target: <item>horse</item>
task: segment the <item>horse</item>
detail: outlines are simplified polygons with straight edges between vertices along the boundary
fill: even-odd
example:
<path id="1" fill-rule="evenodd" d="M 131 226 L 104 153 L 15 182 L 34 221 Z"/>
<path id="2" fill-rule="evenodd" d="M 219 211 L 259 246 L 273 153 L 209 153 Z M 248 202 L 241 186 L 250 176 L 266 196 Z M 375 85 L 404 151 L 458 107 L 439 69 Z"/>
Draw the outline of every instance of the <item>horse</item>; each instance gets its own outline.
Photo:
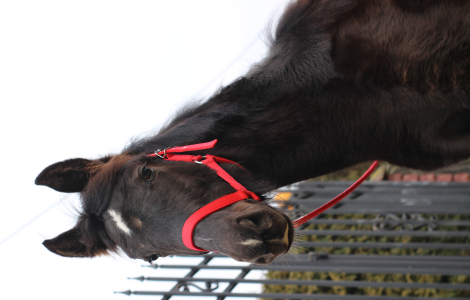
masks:
<path id="1" fill-rule="evenodd" d="M 284 212 L 267 204 L 270 190 L 372 160 L 379 160 L 414 169 L 433 170 L 470 158 L 470 2 L 457 0 L 298 0 L 289 4 L 280 19 L 271 38 L 268 55 L 244 75 L 218 91 L 205 102 L 187 106 L 156 134 L 133 141 L 119 153 L 94 159 L 73 158 L 50 165 L 39 174 L 34 183 L 67 193 L 80 193 L 82 208 L 75 227 L 43 243 L 51 252 L 67 257 L 93 257 L 122 251 L 131 258 L 150 261 L 169 255 L 193 255 L 216 251 L 238 260 L 258 264 L 269 264 L 277 257 L 288 252 L 292 244 L 294 233 L 292 223 Z M 220 198 L 234 192 L 234 186 L 205 163 L 169 159 L 165 149 L 209 142 L 217 138 L 217 145 L 203 150 L 192 148 L 183 155 L 219 157 L 219 169 L 252 194 L 206 216 L 195 225 L 191 234 L 196 249 L 188 248 L 182 240 L 185 222 L 194 212 Z"/>

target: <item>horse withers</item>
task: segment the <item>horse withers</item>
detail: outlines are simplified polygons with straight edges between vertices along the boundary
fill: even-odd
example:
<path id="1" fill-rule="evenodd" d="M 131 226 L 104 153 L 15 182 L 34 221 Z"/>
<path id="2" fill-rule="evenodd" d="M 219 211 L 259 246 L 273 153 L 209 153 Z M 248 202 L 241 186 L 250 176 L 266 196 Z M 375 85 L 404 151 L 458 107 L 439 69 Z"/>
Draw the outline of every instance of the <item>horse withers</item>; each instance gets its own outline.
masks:
<path id="1" fill-rule="evenodd" d="M 45 185 L 61 192 L 81 193 L 82 211 L 74 228 L 43 243 L 51 252 L 68 257 L 93 257 L 122 249 L 129 257 L 150 260 L 169 255 L 206 253 L 187 247 L 183 241 L 183 228 L 187 220 L 202 207 L 235 192 L 234 185 L 219 175 L 225 173 L 249 192 L 246 198 L 211 213 L 195 225 L 191 234 L 195 246 L 206 251 L 218 251 L 239 260 L 266 265 L 291 247 L 294 233 L 292 223 L 284 213 L 266 203 L 266 193 L 279 187 L 371 160 L 381 160 L 407 167 L 430 171 L 470 157 L 470 2 L 455 0 L 428 1 L 388 0 L 300 0 L 290 4 L 279 21 L 266 58 L 251 68 L 247 74 L 219 91 L 204 103 L 188 107 L 155 135 L 133 142 L 120 153 L 93 160 L 79 158 L 67 160 L 49 166 L 37 177 L 36 184 Z M 216 139 L 219 143 L 211 148 L 186 152 L 198 162 L 168 159 L 164 149 L 208 142 Z M 203 161 L 204 157 L 221 157 L 218 164 L 222 171 L 211 168 Z"/>

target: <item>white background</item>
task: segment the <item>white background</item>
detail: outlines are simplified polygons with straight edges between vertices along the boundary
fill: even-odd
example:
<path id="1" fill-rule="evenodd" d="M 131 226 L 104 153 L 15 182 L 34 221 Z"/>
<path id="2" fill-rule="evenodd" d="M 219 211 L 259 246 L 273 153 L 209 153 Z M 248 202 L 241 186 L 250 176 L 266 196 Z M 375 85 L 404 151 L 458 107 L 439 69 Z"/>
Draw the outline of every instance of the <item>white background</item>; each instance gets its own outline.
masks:
<path id="1" fill-rule="evenodd" d="M 163 290 L 166 286 L 127 280 L 127 277 L 157 275 L 156 271 L 141 267 L 142 263 L 122 257 L 87 259 L 66 259 L 48 252 L 41 244 L 44 239 L 52 238 L 74 226 L 74 206 L 78 203 L 75 195 L 61 194 L 45 187 L 34 186 L 34 179 L 42 169 L 55 162 L 76 157 L 93 158 L 120 151 L 131 138 L 156 130 L 185 102 L 209 96 L 214 90 L 246 72 L 250 65 L 262 57 L 266 50 L 262 37 L 269 21 L 281 13 L 286 1 L 280 0 L 167 1 L 67 1 L 15 1 L 0 1 L 0 101 L 1 159 L 0 242 L 54 203 L 60 202 L 32 224 L 0 245 L 0 286 L 2 299 L 32 299 L 46 297 L 50 299 L 123 299 L 128 297 L 112 292 L 127 290 Z M 165 275 L 177 275 L 177 271 L 167 271 Z M 164 263 L 173 259 L 158 260 Z"/>

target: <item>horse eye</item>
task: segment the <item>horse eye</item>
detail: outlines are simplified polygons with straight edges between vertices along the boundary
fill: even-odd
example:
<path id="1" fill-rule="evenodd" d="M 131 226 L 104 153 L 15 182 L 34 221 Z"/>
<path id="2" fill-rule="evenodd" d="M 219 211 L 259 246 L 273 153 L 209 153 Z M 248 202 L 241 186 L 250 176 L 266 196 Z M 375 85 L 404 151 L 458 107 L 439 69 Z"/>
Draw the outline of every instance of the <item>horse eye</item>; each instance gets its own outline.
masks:
<path id="1" fill-rule="evenodd" d="M 154 172 L 155 173 L 153 169 L 143 166 L 141 169 L 141 177 L 149 183 L 153 180 L 154 176 Z"/>
<path id="2" fill-rule="evenodd" d="M 158 255 L 154 254 L 152 255 L 148 258 L 149 263 L 151 264 L 153 260 L 154 261 L 158 259 Z"/>

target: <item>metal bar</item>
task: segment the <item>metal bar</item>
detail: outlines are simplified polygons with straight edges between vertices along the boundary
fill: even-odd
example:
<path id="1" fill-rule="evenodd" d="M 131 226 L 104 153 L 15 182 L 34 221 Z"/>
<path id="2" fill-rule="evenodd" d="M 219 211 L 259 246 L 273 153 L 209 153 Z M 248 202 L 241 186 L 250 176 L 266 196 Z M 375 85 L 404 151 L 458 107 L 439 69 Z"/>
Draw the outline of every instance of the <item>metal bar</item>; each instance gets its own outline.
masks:
<path id="1" fill-rule="evenodd" d="M 266 298 L 301 299 L 335 299 L 358 300 L 412 300 L 426 299 L 437 300 L 449 300 L 449 298 L 433 298 L 411 297 L 387 296 L 376 296 L 354 295 L 343 295 L 321 294 L 309 294 L 265 293 L 261 295 Z M 125 294 L 158 296 L 158 295 L 179 296 L 192 296 L 227 297 L 259 297 L 259 294 L 249 293 L 209 292 L 176 292 L 154 291 L 126 291 Z M 470 300 L 470 298 L 457 298 L 464 300 Z"/>
<path id="2" fill-rule="evenodd" d="M 416 249 L 431 249 L 464 250 L 470 250 L 470 243 L 450 243 L 446 244 L 440 243 L 406 243 L 384 242 L 296 242 L 296 245 L 307 248 L 324 247 L 330 247 L 341 248 L 345 247 L 358 248 L 384 248 L 388 249 L 393 248 Z"/>
<path id="3" fill-rule="evenodd" d="M 454 190 L 448 187 L 438 189 L 427 187 L 421 189 L 417 188 L 402 187 L 390 189 L 389 188 L 375 189 L 361 189 L 359 186 L 356 190 L 345 198 L 349 201 L 356 201 L 369 198 L 376 197 L 383 199 L 393 199 L 399 196 L 402 197 L 411 197 L 426 198 L 430 197 L 434 199 L 452 199 L 455 195 L 459 199 L 463 199 L 469 196 L 470 188 Z M 307 199 L 329 197 L 338 193 L 346 187 L 327 187 L 325 188 L 308 188 L 293 192 L 287 192 L 289 197 L 291 199 Z M 279 191 L 282 193 L 287 193 L 285 192 Z"/>
<path id="4" fill-rule="evenodd" d="M 343 225 L 373 225 L 378 223 L 382 223 L 393 226 L 398 226 L 403 224 L 422 225 L 420 224 L 426 225 L 449 226 L 470 226 L 470 221 L 452 221 L 438 220 L 434 221 L 430 220 L 425 220 L 421 221 L 415 220 L 402 220 L 398 221 L 392 220 L 386 220 L 364 219 L 351 219 L 347 220 L 341 219 L 312 219 L 307 222 L 307 224 L 313 224 L 336 225 L 336 224 Z"/>
<path id="5" fill-rule="evenodd" d="M 425 255 L 421 256 L 407 255 L 380 255 L 338 254 L 328 254 L 326 258 L 327 260 L 342 261 L 348 262 L 355 261 L 377 263 L 408 263 L 429 265 L 430 263 L 437 264 L 448 265 L 449 263 L 453 263 L 461 265 L 468 265 L 470 269 L 470 256 L 441 256 Z M 278 263 L 288 260 L 288 264 L 296 263 L 303 264 L 319 260 L 315 257 L 318 255 L 323 256 L 324 252 L 311 252 L 309 253 L 292 255 L 288 254 L 280 257 L 273 262 Z M 212 257 L 222 257 L 229 258 L 227 255 L 217 253 L 206 254 Z"/>
<path id="6" fill-rule="evenodd" d="M 397 264 L 430 265 L 429 264 L 447 266 L 453 264 L 470 268 L 470 256 L 439 256 L 425 255 L 421 256 L 399 255 L 375 255 L 331 254 L 326 255 L 324 252 L 311 252 L 307 254 L 285 255 L 278 258 L 272 263 L 279 264 L 285 263 L 290 265 L 295 264 L 306 264 L 318 261 L 318 260 L 336 262 L 343 264 L 354 262 L 376 264 L 392 264 L 397 265 Z M 228 257 L 222 254 L 211 254 L 211 257 Z M 237 267 L 240 269 L 246 267 Z M 164 265 L 168 267 L 172 265 Z"/>
<path id="7" fill-rule="evenodd" d="M 460 201 L 450 200 L 448 198 L 438 201 L 435 199 L 427 199 L 405 198 L 402 197 L 395 199 L 386 199 L 375 197 L 371 199 L 357 200 L 344 200 L 333 209 L 337 210 L 341 207 L 347 207 L 351 209 L 369 208 L 377 210 L 382 209 L 394 209 L 398 210 L 404 208 L 408 208 L 408 213 L 418 209 L 425 211 L 426 209 L 431 212 L 435 211 L 435 207 L 443 210 L 436 213 L 437 214 L 447 214 L 447 211 L 456 212 L 451 214 L 464 215 L 469 210 L 470 206 L 468 202 L 470 199 L 469 197 Z M 326 197 L 310 199 L 302 199 L 297 202 L 297 201 L 290 200 L 282 203 L 286 203 L 308 209 L 320 206 L 332 199 L 335 195 L 331 195 Z M 464 211 L 460 211 L 461 208 Z"/>
<path id="8" fill-rule="evenodd" d="M 470 237 L 470 231 L 413 231 L 399 230 L 401 231 L 393 230 L 388 231 L 382 230 L 373 231 L 371 230 L 300 230 L 295 233 L 301 235 L 310 235 L 325 236 L 329 235 L 338 236 L 403 236 L 426 237 Z"/>
<path id="9" fill-rule="evenodd" d="M 390 205 L 376 202 L 374 203 L 360 203 L 360 204 L 348 202 L 338 203 L 341 205 L 328 210 L 327 214 L 367 214 L 404 213 L 436 214 L 465 215 L 470 214 L 470 200 L 469 198 L 467 207 L 463 207 L 462 205 L 455 205 L 452 203 L 446 203 L 446 205 L 439 206 L 432 203 L 428 205 L 417 206 L 411 206 L 400 203 L 400 205 Z M 324 200 L 322 201 L 316 201 L 313 203 L 299 203 L 299 207 L 304 211 L 309 211 L 326 203 L 329 200 Z"/>
<path id="10" fill-rule="evenodd" d="M 470 195 L 445 195 L 445 197 L 436 197 L 436 195 L 429 196 L 421 195 L 409 195 L 407 196 L 399 194 L 393 195 L 392 193 L 385 196 L 381 195 L 373 195 L 365 193 L 364 196 L 368 198 L 346 199 L 341 202 L 346 204 L 349 206 L 357 206 L 370 205 L 380 207 L 385 207 L 402 206 L 407 207 L 411 210 L 417 207 L 426 207 L 430 209 L 434 206 L 439 206 L 445 208 L 447 203 L 467 209 L 470 207 L 468 203 L 470 199 Z M 334 197 L 334 193 L 330 194 L 322 195 L 317 195 L 314 197 L 302 199 L 291 199 L 288 201 L 301 204 L 307 206 L 318 206 Z"/>
<path id="11" fill-rule="evenodd" d="M 363 287 L 374 287 L 397 288 L 405 288 L 418 289 L 422 288 L 426 289 L 428 288 L 443 289 L 466 290 L 470 290 L 470 284 L 430 283 L 418 283 L 396 282 L 379 282 L 357 281 L 343 281 L 321 280 L 303 280 L 281 279 L 256 279 L 252 280 L 248 279 L 225 279 L 203 278 L 193 278 L 183 279 L 176 277 L 144 277 L 143 280 L 154 281 L 164 281 L 199 282 L 209 282 L 207 281 L 222 283 L 220 282 L 231 283 L 261 284 L 284 285 L 296 285 L 319 286 Z"/>
<path id="12" fill-rule="evenodd" d="M 390 209 L 389 214 L 396 210 L 408 209 L 403 213 L 412 213 L 416 210 L 435 213 L 436 214 L 445 214 L 466 215 L 470 208 L 470 196 L 469 198 L 461 201 L 452 201 L 445 199 L 441 202 L 425 199 L 407 199 L 403 198 L 392 201 L 378 198 L 374 198 L 370 200 L 364 200 L 358 201 L 354 200 L 345 201 L 341 202 L 331 209 L 336 211 L 342 208 L 347 208 L 351 210 L 367 209 L 374 210 L 383 210 Z M 280 202 L 279 200 L 277 203 L 298 207 L 305 210 L 318 207 L 326 203 L 334 197 L 332 194 L 331 197 L 312 199 L 303 199 L 298 201 L 292 200 Z"/>
<path id="13" fill-rule="evenodd" d="M 415 206 L 424 206 L 432 204 L 435 205 L 445 207 L 446 203 L 453 203 L 454 205 L 458 205 L 465 208 L 469 208 L 468 201 L 470 199 L 470 195 L 449 195 L 447 194 L 442 196 L 434 195 L 406 195 L 398 194 L 376 195 L 364 193 L 362 197 L 354 199 L 346 199 L 339 203 L 346 203 L 349 205 L 359 205 L 368 204 L 380 206 L 390 205 L 407 206 L 411 209 Z M 329 200 L 337 194 L 331 193 L 332 194 L 316 195 L 312 197 L 303 199 L 290 199 L 291 202 L 297 201 L 301 204 L 308 205 L 317 205 Z"/>
<path id="14" fill-rule="evenodd" d="M 468 183 L 452 182 L 400 182 L 380 181 L 378 182 L 366 181 L 360 185 L 357 189 L 365 189 L 369 191 L 376 189 L 382 189 L 384 188 L 388 190 L 396 188 L 401 189 L 406 188 L 425 189 L 427 190 L 431 188 L 440 189 L 448 189 L 453 191 L 457 190 L 470 191 L 470 186 Z M 279 191 L 297 191 L 306 189 L 310 191 L 315 188 L 322 189 L 334 187 L 337 188 L 349 187 L 354 181 L 305 181 L 298 184 L 295 188 L 291 189 L 280 188 Z"/>
<path id="15" fill-rule="evenodd" d="M 409 213 L 432 214 L 440 214 L 438 213 L 454 215 L 470 214 L 470 209 L 466 209 L 450 208 L 445 210 L 437 208 L 430 209 L 426 208 L 413 208 L 407 207 L 397 208 L 372 208 L 374 207 L 367 208 L 363 208 L 347 207 L 346 205 L 335 209 L 330 209 L 327 214 L 371 214 L 394 213 Z M 318 207 L 322 205 L 318 205 Z"/>
<path id="16" fill-rule="evenodd" d="M 468 184 L 465 186 L 455 188 L 451 187 L 414 187 L 410 186 L 382 187 L 376 187 L 360 186 L 351 194 L 344 199 L 351 199 L 362 198 L 362 196 L 366 194 L 373 195 L 395 195 L 400 193 L 403 195 L 432 195 L 441 196 L 449 198 L 454 195 L 464 194 L 468 195 L 470 193 L 470 189 Z M 303 199 L 311 197 L 316 197 L 317 195 L 338 194 L 345 190 L 349 186 L 329 186 L 325 185 L 324 187 L 303 187 L 296 190 L 277 190 L 276 193 L 291 193 L 289 199 Z"/>
<path id="17" fill-rule="evenodd" d="M 409 265 L 398 266 L 394 265 L 386 266 L 377 264 L 371 265 L 366 265 L 362 263 L 355 265 L 349 265 L 319 262 L 314 264 L 292 265 L 291 266 L 281 265 L 273 265 L 267 266 L 251 265 L 244 267 L 253 270 L 289 271 L 310 272 L 343 272 L 350 273 L 399 274 L 415 274 L 446 275 L 470 275 L 470 268 L 459 266 L 440 267 L 432 266 L 424 267 Z M 233 266 L 202 266 L 197 269 L 224 270 L 237 270 L 241 267 Z M 161 265 L 160 268 L 166 268 L 181 269 L 194 268 L 194 266 L 182 265 Z"/>
<path id="18" fill-rule="evenodd" d="M 404 263 L 422 264 L 426 265 L 433 264 L 438 264 L 447 265 L 452 264 L 467 265 L 470 269 L 470 256 L 441 256 L 425 255 L 421 256 L 407 255 L 370 255 L 348 254 L 330 254 L 326 255 L 322 252 L 311 252 L 307 254 L 287 255 L 280 257 L 283 260 L 289 259 L 296 263 L 302 264 L 306 262 L 322 260 L 351 262 L 352 261 L 378 263 L 391 263 L 395 264 Z M 289 261 L 290 265 L 293 262 Z M 275 260 L 276 263 L 279 260 Z"/>

